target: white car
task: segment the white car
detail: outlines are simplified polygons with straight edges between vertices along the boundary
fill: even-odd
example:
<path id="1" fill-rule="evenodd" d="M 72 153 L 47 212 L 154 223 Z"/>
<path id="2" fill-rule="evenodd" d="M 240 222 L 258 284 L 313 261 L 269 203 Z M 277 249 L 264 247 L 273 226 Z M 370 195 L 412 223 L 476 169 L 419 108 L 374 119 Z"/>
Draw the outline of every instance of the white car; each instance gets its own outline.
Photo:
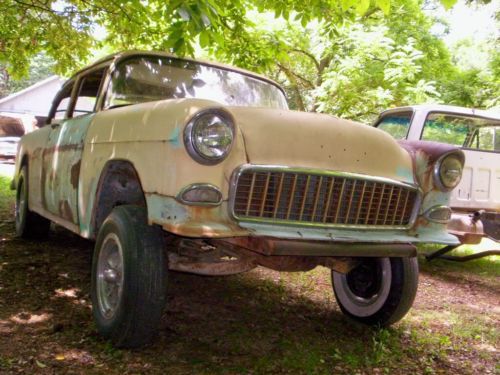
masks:
<path id="1" fill-rule="evenodd" d="M 487 236 L 498 241 L 500 237 L 500 115 L 492 112 L 452 106 L 438 105 L 417 105 L 390 109 L 381 113 L 374 126 L 387 132 L 397 139 L 410 141 L 431 141 L 445 143 L 461 147 L 466 157 L 462 180 L 453 191 L 450 201 L 453 212 L 448 228 L 450 232 L 458 236 L 462 243 L 472 244 L 479 243 L 483 237 Z"/>

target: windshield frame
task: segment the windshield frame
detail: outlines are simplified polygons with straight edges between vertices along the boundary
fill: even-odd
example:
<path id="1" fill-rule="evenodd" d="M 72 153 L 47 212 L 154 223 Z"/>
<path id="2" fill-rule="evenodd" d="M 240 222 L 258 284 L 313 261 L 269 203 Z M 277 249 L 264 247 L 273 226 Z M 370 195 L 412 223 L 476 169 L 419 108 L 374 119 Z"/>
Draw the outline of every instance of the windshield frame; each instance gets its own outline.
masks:
<path id="1" fill-rule="evenodd" d="M 101 110 L 108 110 L 107 103 L 107 98 L 111 89 L 111 83 L 114 73 L 118 70 L 119 66 L 129 60 L 146 57 L 159 58 L 166 58 L 179 61 L 184 61 L 193 63 L 216 69 L 223 70 L 246 76 L 259 81 L 264 82 L 273 86 L 283 95 L 283 101 L 286 105 L 286 108 L 281 109 L 289 109 L 288 102 L 285 90 L 277 83 L 270 79 L 252 72 L 221 64 L 208 62 L 206 61 L 187 58 L 182 58 L 165 53 L 157 52 L 148 52 L 146 53 L 127 53 L 122 55 L 118 55 L 111 64 L 107 72 L 103 87 L 106 87 L 102 92 L 102 96 L 99 105 Z"/>

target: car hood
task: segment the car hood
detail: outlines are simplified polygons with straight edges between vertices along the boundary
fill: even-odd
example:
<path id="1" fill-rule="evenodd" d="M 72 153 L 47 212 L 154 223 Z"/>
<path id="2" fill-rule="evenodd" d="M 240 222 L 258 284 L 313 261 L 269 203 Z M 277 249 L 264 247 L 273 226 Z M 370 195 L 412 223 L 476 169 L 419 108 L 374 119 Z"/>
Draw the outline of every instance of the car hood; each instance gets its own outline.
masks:
<path id="1" fill-rule="evenodd" d="M 384 132 L 366 125 L 321 114 L 262 108 L 238 107 L 231 107 L 227 109 L 233 114 L 236 123 L 241 132 L 248 160 L 250 164 L 276 165 L 348 172 L 388 178 L 410 183 L 414 183 L 413 165 L 411 156 L 389 135 Z"/>

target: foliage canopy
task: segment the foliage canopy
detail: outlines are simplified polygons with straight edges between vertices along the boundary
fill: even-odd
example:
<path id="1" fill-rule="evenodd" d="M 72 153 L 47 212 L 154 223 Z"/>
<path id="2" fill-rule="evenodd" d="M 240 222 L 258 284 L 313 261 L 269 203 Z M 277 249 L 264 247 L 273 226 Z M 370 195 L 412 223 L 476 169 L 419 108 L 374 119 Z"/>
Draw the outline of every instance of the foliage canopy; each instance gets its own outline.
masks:
<path id="1" fill-rule="evenodd" d="M 35 79 L 47 74 L 49 62 L 54 61 L 53 72 L 65 75 L 86 63 L 93 54 L 126 49 L 150 49 L 168 51 L 181 56 L 186 55 L 215 59 L 269 75 L 286 88 L 293 109 L 326 112 L 362 121 L 369 121 L 379 112 L 387 107 L 433 101 L 458 105 L 487 108 L 500 106 L 500 56 L 494 40 L 479 47 L 464 41 L 450 52 L 441 40 L 430 31 L 436 21 L 422 10 L 425 0 L 313 0 L 306 2 L 286 0 L 39 0 L 3 0 L 0 15 L 0 93 L 18 88 L 9 77 L 19 78 L 26 74 L 33 60 L 38 68 L 30 70 L 30 77 Z M 463 57 L 476 52 L 477 48 L 483 48 L 487 57 L 484 66 L 467 66 Z M 439 0 L 446 7 L 451 7 L 457 0 Z"/>
<path id="2" fill-rule="evenodd" d="M 170 51 L 180 55 L 193 55 L 195 41 L 203 47 L 211 45 L 224 50 L 228 34 L 244 37 L 253 26 L 249 11 L 272 12 L 276 17 L 293 18 L 305 26 L 312 20 L 324 20 L 330 23 L 337 23 L 356 14 L 365 14 L 379 10 L 389 14 L 392 0 L 312 0 L 305 2 L 286 0 L 83 0 L 2 0 L 2 11 L 0 15 L 0 63 L 7 63 L 11 72 L 18 76 L 25 74 L 31 57 L 43 51 L 57 62 L 56 71 L 62 73 L 74 68 L 88 57 L 92 48 L 100 48 L 103 44 L 117 48 L 150 48 Z M 92 36 L 97 28 L 104 28 L 107 32 L 106 39 L 98 41 Z M 457 0 L 441 0 L 444 5 L 451 5 Z"/>

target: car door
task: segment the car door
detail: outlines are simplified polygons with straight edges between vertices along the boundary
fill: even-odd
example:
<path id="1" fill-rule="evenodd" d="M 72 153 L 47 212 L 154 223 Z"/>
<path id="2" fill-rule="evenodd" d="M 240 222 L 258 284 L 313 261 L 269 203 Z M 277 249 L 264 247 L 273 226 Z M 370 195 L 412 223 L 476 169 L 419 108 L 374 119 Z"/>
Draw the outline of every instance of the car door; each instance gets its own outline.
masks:
<path id="1" fill-rule="evenodd" d="M 99 66 L 83 74 L 76 80 L 71 97 L 71 103 L 64 118 L 51 120 L 51 131 L 49 137 L 47 151 L 43 161 L 46 179 L 44 185 L 44 200 L 46 205 L 45 209 L 62 220 L 65 224 L 78 225 L 78 202 L 77 198 L 81 161 L 87 130 L 95 115 L 97 100 L 107 66 Z"/>

